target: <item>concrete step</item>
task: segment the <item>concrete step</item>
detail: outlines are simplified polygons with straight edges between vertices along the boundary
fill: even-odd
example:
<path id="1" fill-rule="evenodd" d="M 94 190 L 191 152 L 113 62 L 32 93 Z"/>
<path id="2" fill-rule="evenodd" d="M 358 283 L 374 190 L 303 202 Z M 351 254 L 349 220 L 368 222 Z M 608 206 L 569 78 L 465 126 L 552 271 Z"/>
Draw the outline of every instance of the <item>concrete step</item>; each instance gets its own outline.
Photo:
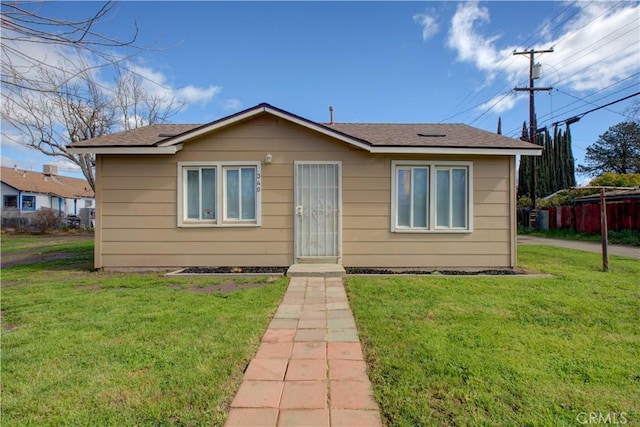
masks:
<path id="1" fill-rule="evenodd" d="M 289 277 L 345 277 L 346 275 L 345 269 L 341 265 L 335 264 L 323 264 L 313 263 L 311 264 L 294 264 L 290 266 L 286 274 Z"/>

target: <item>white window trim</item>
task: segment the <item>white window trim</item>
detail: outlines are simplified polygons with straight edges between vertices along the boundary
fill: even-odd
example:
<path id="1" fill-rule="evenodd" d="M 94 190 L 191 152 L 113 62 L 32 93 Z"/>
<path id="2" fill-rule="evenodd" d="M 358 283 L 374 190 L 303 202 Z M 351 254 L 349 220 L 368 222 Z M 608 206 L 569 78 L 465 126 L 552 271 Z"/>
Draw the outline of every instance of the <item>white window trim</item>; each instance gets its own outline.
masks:
<path id="1" fill-rule="evenodd" d="M 469 161 L 432 161 L 410 160 L 392 160 L 391 165 L 391 232 L 398 233 L 473 233 L 473 162 Z M 411 167 L 421 166 L 429 169 L 429 178 L 428 211 L 429 215 L 428 222 L 428 228 L 415 228 L 401 227 L 397 226 L 397 168 L 402 166 Z M 437 168 L 450 168 L 453 167 L 463 167 L 467 169 L 467 228 L 454 228 L 436 227 L 436 186 L 437 182 L 436 175 Z"/>
<path id="2" fill-rule="evenodd" d="M 257 161 L 256 162 L 248 161 L 244 162 L 226 161 L 186 161 L 177 163 L 177 226 L 181 228 L 226 227 L 261 227 L 261 196 L 262 192 L 261 183 L 261 162 Z M 223 218 L 224 212 L 224 189 L 223 176 L 225 167 L 254 167 L 256 170 L 256 220 L 226 220 Z M 189 220 L 185 218 L 185 195 L 184 168 L 216 168 L 216 196 L 215 194 L 216 205 L 215 220 Z"/>
<path id="3" fill-rule="evenodd" d="M 242 174 L 241 170 L 244 168 L 250 168 L 255 167 L 252 165 L 228 165 L 225 167 L 223 166 L 219 172 L 223 174 L 222 179 L 223 188 L 221 186 L 221 193 L 226 194 L 227 178 L 227 170 L 238 170 L 239 198 L 238 214 L 240 218 L 228 218 L 227 213 L 227 198 L 223 196 L 222 217 L 224 223 L 231 224 L 248 224 L 255 225 L 258 218 L 254 219 L 242 219 L 243 210 L 242 209 Z M 257 195 L 261 192 L 258 188 L 259 172 L 256 168 L 256 204 L 257 202 Z M 257 204 L 256 206 L 256 217 L 257 215 Z"/>

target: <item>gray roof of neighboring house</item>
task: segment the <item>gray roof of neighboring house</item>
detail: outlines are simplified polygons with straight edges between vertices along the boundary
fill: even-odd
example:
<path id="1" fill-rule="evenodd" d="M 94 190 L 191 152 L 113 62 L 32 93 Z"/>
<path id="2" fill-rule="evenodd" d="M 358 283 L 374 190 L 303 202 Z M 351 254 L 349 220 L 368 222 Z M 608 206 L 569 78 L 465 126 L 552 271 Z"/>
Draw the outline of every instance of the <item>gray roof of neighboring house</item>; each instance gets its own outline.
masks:
<path id="1" fill-rule="evenodd" d="M 260 115 L 260 110 L 274 112 L 284 117 L 337 137 L 347 137 L 365 146 L 374 147 L 435 148 L 439 147 L 448 148 L 511 149 L 539 151 L 540 146 L 475 128 L 464 124 L 390 123 L 317 123 L 264 103 L 204 125 L 192 124 L 156 124 L 141 128 L 125 131 L 71 144 L 75 148 L 112 147 L 152 147 L 161 145 L 170 145 L 173 138 L 182 141 L 188 138 L 190 133 L 197 135 L 209 128 L 213 129 L 224 126 L 226 122 L 230 124 L 236 123 L 236 119 L 245 116 L 253 111 Z"/>
<path id="2" fill-rule="evenodd" d="M 636 199 L 640 199 L 640 188 L 636 188 L 634 189 L 622 189 L 605 191 L 605 197 L 607 201 L 615 201 Z M 581 203 L 600 202 L 600 193 L 579 197 L 575 199 L 575 203 Z"/>

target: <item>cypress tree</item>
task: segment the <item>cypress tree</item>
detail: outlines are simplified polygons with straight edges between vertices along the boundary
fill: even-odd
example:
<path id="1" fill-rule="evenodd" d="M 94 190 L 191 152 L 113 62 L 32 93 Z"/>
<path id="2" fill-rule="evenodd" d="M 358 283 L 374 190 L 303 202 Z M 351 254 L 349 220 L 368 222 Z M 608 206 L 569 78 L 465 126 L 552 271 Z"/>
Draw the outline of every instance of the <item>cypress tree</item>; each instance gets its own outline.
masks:
<path id="1" fill-rule="evenodd" d="M 564 159 L 565 181 L 565 188 L 576 187 L 575 170 L 575 160 L 573 156 L 572 149 L 571 135 L 569 126 L 567 124 L 564 141 Z"/>
<path id="2" fill-rule="evenodd" d="M 536 197 L 544 197 L 560 190 L 575 187 L 576 183 L 575 176 L 575 163 L 572 152 L 570 131 L 568 126 L 565 133 L 556 127 L 551 135 L 548 129 L 541 133 L 536 135 L 536 143 L 544 148 L 541 156 L 521 156 L 518 174 L 518 186 L 517 197 L 530 196 L 530 175 L 533 162 L 536 166 Z M 529 141 L 527 125 L 524 121 L 520 140 Z"/>
<path id="3" fill-rule="evenodd" d="M 532 156 L 522 156 L 521 154 L 520 159 L 518 174 L 518 186 L 517 197 L 525 196 L 529 196 L 530 192 L 530 181 L 531 161 L 535 158 Z M 520 140 L 529 142 L 529 140 L 526 122 L 525 120 L 522 127 L 522 134 Z"/>

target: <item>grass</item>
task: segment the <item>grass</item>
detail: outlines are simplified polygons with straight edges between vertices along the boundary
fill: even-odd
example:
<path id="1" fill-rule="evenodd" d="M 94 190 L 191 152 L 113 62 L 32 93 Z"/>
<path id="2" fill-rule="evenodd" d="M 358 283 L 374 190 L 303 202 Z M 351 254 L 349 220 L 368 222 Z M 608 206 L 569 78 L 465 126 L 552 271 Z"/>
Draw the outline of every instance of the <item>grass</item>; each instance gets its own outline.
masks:
<path id="1" fill-rule="evenodd" d="M 611 273 L 601 273 L 599 255 L 547 247 L 525 246 L 518 249 L 522 268 L 556 275 L 552 278 L 500 277 L 496 278 L 365 278 L 351 277 L 346 284 L 363 345 L 374 390 L 386 424 L 390 426 L 486 425 L 579 425 L 587 413 L 595 413 L 633 425 L 640 421 L 640 262 L 611 256 Z"/>
<path id="2" fill-rule="evenodd" d="M 518 230 L 518 234 L 524 234 L 542 237 L 563 239 L 587 241 L 597 242 L 601 242 L 601 235 L 598 233 L 579 233 L 571 229 L 563 229 L 559 228 L 543 230 L 519 227 Z M 608 240 L 610 244 L 619 244 L 631 246 L 640 246 L 640 230 L 623 230 L 619 231 L 608 231 Z"/>
<path id="3" fill-rule="evenodd" d="M 223 425 L 229 405 L 240 384 L 245 366 L 257 349 L 261 337 L 284 292 L 287 279 L 277 279 L 265 287 L 239 290 L 228 294 L 192 292 L 191 287 L 204 287 L 225 279 L 167 277 L 156 273 L 134 274 L 90 272 L 93 245 L 85 240 L 60 243 L 36 236 L 12 236 L 2 235 L 2 256 L 19 253 L 27 248 L 44 258 L 53 253 L 65 256 L 38 263 L 2 268 L 2 425 L 155 425 Z"/>

